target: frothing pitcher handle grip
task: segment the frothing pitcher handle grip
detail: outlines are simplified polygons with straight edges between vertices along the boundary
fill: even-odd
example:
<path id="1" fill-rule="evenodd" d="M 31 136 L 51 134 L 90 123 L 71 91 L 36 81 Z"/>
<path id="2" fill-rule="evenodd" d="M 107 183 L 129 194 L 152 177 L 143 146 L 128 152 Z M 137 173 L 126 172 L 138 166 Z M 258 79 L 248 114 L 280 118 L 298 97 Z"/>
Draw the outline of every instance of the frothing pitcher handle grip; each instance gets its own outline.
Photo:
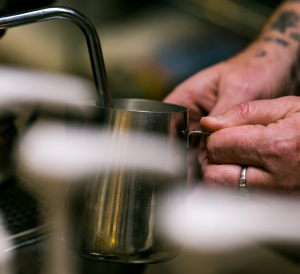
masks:
<path id="1" fill-rule="evenodd" d="M 86 38 L 87 43 L 96 87 L 98 98 L 102 107 L 113 107 L 107 79 L 106 71 L 99 38 L 96 29 L 88 18 L 76 10 L 66 7 L 49 7 L 51 8 L 40 9 L 26 12 L 3 17 L 0 17 L 0 29 L 7 29 L 53 19 L 63 19 L 68 20 L 76 24 L 83 32 Z"/>
<path id="2" fill-rule="evenodd" d="M 210 135 L 213 133 L 206 132 L 199 129 L 200 130 L 194 130 L 188 133 L 187 138 L 187 149 L 190 149 L 190 140 L 191 136 L 195 134 L 198 135 Z"/>

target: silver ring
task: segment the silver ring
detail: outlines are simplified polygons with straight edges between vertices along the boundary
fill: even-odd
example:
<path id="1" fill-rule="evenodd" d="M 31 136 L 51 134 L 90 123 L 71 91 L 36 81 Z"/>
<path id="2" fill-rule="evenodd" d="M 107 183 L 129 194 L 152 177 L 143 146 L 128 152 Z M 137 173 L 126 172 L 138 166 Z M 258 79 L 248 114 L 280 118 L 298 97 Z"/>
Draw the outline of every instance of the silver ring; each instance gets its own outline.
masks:
<path id="1" fill-rule="evenodd" d="M 242 198 L 246 199 L 251 198 L 250 194 L 246 186 L 246 174 L 247 166 L 242 166 L 240 177 L 238 183 L 238 194 L 240 198 Z"/>

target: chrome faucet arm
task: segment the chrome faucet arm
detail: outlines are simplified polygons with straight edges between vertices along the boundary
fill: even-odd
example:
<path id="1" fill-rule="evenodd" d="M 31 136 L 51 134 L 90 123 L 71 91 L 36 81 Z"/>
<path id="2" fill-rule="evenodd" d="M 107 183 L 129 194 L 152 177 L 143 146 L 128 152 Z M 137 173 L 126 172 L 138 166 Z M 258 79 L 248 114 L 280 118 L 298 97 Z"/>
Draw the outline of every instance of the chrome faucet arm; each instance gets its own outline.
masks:
<path id="1" fill-rule="evenodd" d="M 83 32 L 86 38 L 95 82 L 98 98 L 102 106 L 113 108 L 109 89 L 105 66 L 102 53 L 100 41 L 96 29 L 88 18 L 76 10 L 66 7 L 49 7 L 51 8 L 40 9 L 12 15 L 3 17 L 0 17 L 0 29 L 7 29 L 39 22 L 48 20 L 59 19 L 63 19 L 68 20 L 76 24 Z"/>

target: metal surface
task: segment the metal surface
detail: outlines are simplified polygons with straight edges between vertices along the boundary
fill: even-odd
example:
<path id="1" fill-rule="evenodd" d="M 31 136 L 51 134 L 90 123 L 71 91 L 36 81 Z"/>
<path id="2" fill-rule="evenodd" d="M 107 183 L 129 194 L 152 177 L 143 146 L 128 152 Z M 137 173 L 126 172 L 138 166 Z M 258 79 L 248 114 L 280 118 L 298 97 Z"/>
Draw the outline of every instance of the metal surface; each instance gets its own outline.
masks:
<path id="1" fill-rule="evenodd" d="M 8 16 L 0 18 L 0 29 L 6 29 L 54 19 L 63 19 L 68 20 L 76 24 L 83 32 L 86 38 L 87 43 L 89 51 L 92 68 L 97 91 L 98 98 L 100 102 L 101 106 L 108 107 L 113 107 L 109 89 L 105 66 L 102 53 L 100 41 L 96 30 L 93 25 L 89 20 L 89 19 L 79 12 L 70 8 L 64 7 L 50 7 L 52 8 L 41 9 L 18 14 Z"/>
<path id="2" fill-rule="evenodd" d="M 13 235 L 18 234 L 27 230 L 32 229 L 40 225 L 39 222 L 39 215 L 37 202 L 20 184 L 17 180 L 13 179 L 0 186 L 0 205 L 1 215 L 3 219 L 3 222 L 0 226 L 3 227 Z"/>
<path id="3" fill-rule="evenodd" d="M 239 197 L 248 199 L 249 197 L 250 199 L 250 194 L 246 186 L 246 176 L 247 166 L 242 166 L 240 177 L 240 178 L 238 182 L 238 189 Z"/>
<path id="4" fill-rule="evenodd" d="M 67 114 L 74 108 L 79 108 L 87 114 L 86 122 L 79 121 L 73 121 L 78 127 L 80 122 L 83 130 L 85 126 L 91 126 L 104 127 L 111 130 L 111 136 L 107 137 L 121 143 L 126 147 L 127 133 L 132 131 L 142 134 L 147 138 L 151 134 L 158 134 L 167 138 L 166 145 L 171 156 L 172 147 L 174 141 L 182 143 L 182 152 L 174 156 L 182 160 L 184 167 L 184 174 L 163 174 L 151 169 L 141 170 L 136 168 L 126 169 L 121 166 L 113 171 L 107 166 L 107 171 L 87 179 L 82 183 L 73 183 L 69 185 L 65 206 L 65 215 L 68 220 L 68 225 L 71 230 L 66 229 L 63 234 L 64 241 L 78 252 L 82 256 L 92 259 L 111 262 L 128 263 L 156 263 L 170 260 L 178 254 L 180 250 L 179 246 L 160 234 L 159 221 L 163 204 L 167 204 L 174 189 L 185 188 L 186 180 L 186 134 L 182 133 L 188 131 L 188 110 L 183 107 L 150 100 L 128 99 L 114 100 L 114 109 L 96 107 L 97 103 L 93 101 L 84 103 L 67 105 Z M 136 143 L 137 150 L 143 143 Z M 180 198 L 184 199 L 184 189 Z M 72 124 L 72 120 L 67 122 Z"/>
<path id="5" fill-rule="evenodd" d="M 207 132 L 200 130 L 195 130 L 190 132 L 189 131 L 187 138 L 187 149 L 190 149 L 190 139 L 192 135 L 211 135 L 212 133 Z"/>
<path id="6" fill-rule="evenodd" d="M 55 193 L 47 191 L 48 200 L 44 199 L 42 201 L 38 201 L 28 189 L 26 178 L 22 175 L 20 179 L 13 178 L 0 186 L 0 207 L 1 217 L 0 230 L 4 230 L 9 235 L 4 240 L 9 241 L 9 246 L 5 251 L 15 250 L 25 246 L 34 244 L 42 240 L 50 235 L 53 227 L 53 224 L 48 223 L 43 225 L 42 222 L 48 215 L 52 213 L 54 205 L 57 201 L 58 197 L 57 192 L 62 192 L 62 188 L 59 188 Z M 39 182 L 42 188 L 43 182 Z M 64 189 L 65 192 L 66 185 Z"/>
<path id="7" fill-rule="evenodd" d="M 56 227 L 57 230 L 56 224 L 50 223 L 49 216 L 57 216 L 53 214 L 62 208 L 66 190 L 66 183 L 60 184 L 61 183 L 54 184 L 51 178 L 42 177 L 30 172 L 23 163 L 18 163 L 20 164 L 11 180 L 0 185 L 0 212 L 1 218 L 0 227 L 0 231 L 8 236 L 1 239 L 6 242 L 4 251 L 12 254 L 6 256 L 12 256 L 13 273 L 18 274 L 27 274 L 44 273 L 44 269 L 45 258 L 49 256 L 49 247 L 47 238 L 53 237 L 53 232 Z"/>
<path id="8" fill-rule="evenodd" d="M 14 124 L 14 119 L 15 117 L 13 115 L 10 117 L 4 114 L 0 116 L 0 184 L 4 183 L 12 177 L 15 169 L 14 149 L 14 147 L 17 137 L 17 132 L 16 128 Z M 8 120 L 5 119 L 5 115 L 6 117 Z"/>

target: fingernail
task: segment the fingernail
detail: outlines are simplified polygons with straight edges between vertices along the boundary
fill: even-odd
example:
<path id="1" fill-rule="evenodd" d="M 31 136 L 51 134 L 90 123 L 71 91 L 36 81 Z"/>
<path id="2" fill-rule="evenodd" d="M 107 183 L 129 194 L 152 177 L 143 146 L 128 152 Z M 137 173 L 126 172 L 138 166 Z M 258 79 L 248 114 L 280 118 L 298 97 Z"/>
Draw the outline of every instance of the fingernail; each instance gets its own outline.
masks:
<path id="1" fill-rule="evenodd" d="M 210 135 L 206 140 L 206 144 L 208 144 L 210 137 Z"/>
<path id="2" fill-rule="evenodd" d="M 221 114 L 220 116 L 207 116 L 206 118 L 210 120 L 212 122 L 217 122 L 221 120 L 222 118 Z"/>

